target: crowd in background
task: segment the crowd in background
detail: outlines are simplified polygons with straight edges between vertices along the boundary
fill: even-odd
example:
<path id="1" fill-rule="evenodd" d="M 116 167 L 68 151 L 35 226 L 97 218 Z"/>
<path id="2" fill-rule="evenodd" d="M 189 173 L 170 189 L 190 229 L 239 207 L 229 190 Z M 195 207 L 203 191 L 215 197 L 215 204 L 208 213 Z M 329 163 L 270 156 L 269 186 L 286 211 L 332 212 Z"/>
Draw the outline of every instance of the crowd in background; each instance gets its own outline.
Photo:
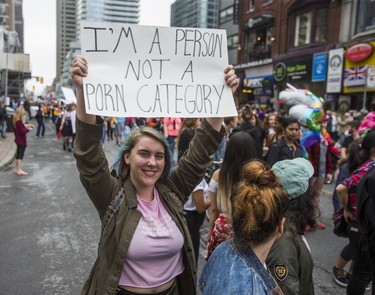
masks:
<path id="1" fill-rule="evenodd" d="M 347 232 L 348 243 L 338 255 L 338 260 L 332 271 L 333 278 L 337 284 L 347 288 L 347 294 L 362 294 L 371 280 L 371 264 L 359 246 L 361 238 L 361 230 L 357 216 L 357 189 L 360 181 L 375 164 L 375 138 L 371 130 L 375 128 L 375 101 L 371 106 L 370 112 L 350 111 L 343 114 L 328 110 L 322 119 L 319 139 L 313 141 L 304 139 L 304 128 L 296 119 L 289 117 L 285 110 L 275 111 L 269 108 L 265 109 L 248 104 L 241 107 L 238 111 L 238 117 L 228 117 L 224 119 L 225 136 L 213 158 L 217 170 L 210 173 L 193 191 L 184 207 L 189 230 L 193 243 L 196 261 L 199 255 L 200 228 L 203 224 L 206 210 L 210 209 L 209 234 L 205 258 L 208 262 L 212 254 L 219 245 L 236 236 L 233 225 L 234 206 L 238 205 L 231 200 L 231 195 L 241 179 L 242 168 L 250 161 L 261 161 L 265 166 L 253 166 L 263 172 L 282 161 L 303 158 L 308 160 L 313 167 L 308 192 L 303 191 L 298 197 L 298 204 L 292 202 L 297 196 L 291 198 L 289 193 L 291 212 L 296 211 L 290 216 L 286 215 L 287 231 L 302 238 L 297 247 L 309 248 L 304 236 L 304 232 L 327 227 L 319 221 L 319 208 L 321 191 L 324 183 L 335 182 L 337 187 L 334 192 L 332 200 L 333 207 L 332 214 L 336 222 L 343 216 L 348 223 Z M 152 127 L 166 139 L 173 162 L 173 166 L 177 165 L 188 149 L 196 130 L 201 125 L 201 118 L 166 118 L 105 117 L 101 142 L 121 147 L 133 131 L 145 126 Z M 75 103 L 48 105 L 41 103 L 36 104 L 37 110 L 32 114 L 29 102 L 16 106 L 13 127 L 16 135 L 17 153 L 15 174 L 26 177 L 27 173 L 21 169 L 22 160 L 26 147 L 26 133 L 32 130 L 35 126 L 26 122 L 25 115 L 36 120 L 35 136 L 40 139 L 45 136 L 46 121 L 50 121 L 55 127 L 57 138 L 62 140 L 62 148 L 68 152 L 73 151 L 75 138 Z M 277 256 L 273 250 L 269 248 L 273 263 L 268 265 L 269 270 L 285 294 L 295 294 L 296 290 L 304 290 L 298 294 L 311 294 L 312 278 L 312 259 L 309 251 L 304 252 L 310 268 L 304 275 L 295 269 L 298 265 L 288 262 L 288 252 L 284 260 Z M 0 105 L 1 138 L 5 138 L 7 114 L 4 103 Z M 296 212 L 306 210 L 307 214 L 302 221 Z M 289 277 L 293 277 L 294 284 L 287 284 Z M 278 269 L 272 269 L 275 265 L 279 265 Z"/>

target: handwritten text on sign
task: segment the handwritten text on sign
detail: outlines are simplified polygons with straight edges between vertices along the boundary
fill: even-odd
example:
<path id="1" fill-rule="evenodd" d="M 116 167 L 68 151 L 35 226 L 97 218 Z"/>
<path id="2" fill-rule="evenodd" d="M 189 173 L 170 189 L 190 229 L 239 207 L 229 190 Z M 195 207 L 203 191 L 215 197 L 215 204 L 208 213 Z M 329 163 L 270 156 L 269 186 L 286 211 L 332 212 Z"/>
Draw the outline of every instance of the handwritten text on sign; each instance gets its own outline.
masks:
<path id="1" fill-rule="evenodd" d="M 84 92 L 86 109 L 87 113 L 106 116 L 175 117 L 217 117 L 237 115 L 230 87 L 225 84 L 224 75 L 224 70 L 228 63 L 227 51 L 226 32 L 222 30 L 183 28 L 157 27 L 110 23 L 81 22 L 81 31 L 82 53 L 89 61 L 89 75 L 84 80 Z"/>

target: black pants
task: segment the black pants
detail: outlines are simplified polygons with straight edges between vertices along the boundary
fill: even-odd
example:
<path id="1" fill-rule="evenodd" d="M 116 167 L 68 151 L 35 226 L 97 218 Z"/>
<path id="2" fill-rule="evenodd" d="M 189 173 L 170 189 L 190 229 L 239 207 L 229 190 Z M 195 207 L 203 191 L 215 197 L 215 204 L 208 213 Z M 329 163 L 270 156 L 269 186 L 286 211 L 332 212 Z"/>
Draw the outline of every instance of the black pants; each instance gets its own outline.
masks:
<path id="1" fill-rule="evenodd" d="M 200 235 L 200 229 L 204 221 L 205 216 L 205 212 L 201 214 L 196 211 L 186 211 L 187 214 L 186 217 L 188 227 L 191 237 L 193 245 L 195 255 L 196 263 L 198 262 L 199 253 Z"/>
<path id="2" fill-rule="evenodd" d="M 23 159 L 26 148 L 25 146 L 21 146 L 17 144 L 17 147 L 15 159 L 17 160 L 21 160 Z"/>
<path id="3" fill-rule="evenodd" d="M 353 264 L 353 272 L 350 280 L 347 287 L 347 295 L 361 295 L 365 294 L 365 290 L 368 284 L 371 280 L 371 268 L 370 261 L 368 255 L 361 250 L 360 246 L 360 242 L 361 234 L 357 223 L 348 223 L 348 234 L 350 243 L 353 247 L 354 251 Z M 374 287 L 373 289 L 373 295 L 374 293 Z"/>

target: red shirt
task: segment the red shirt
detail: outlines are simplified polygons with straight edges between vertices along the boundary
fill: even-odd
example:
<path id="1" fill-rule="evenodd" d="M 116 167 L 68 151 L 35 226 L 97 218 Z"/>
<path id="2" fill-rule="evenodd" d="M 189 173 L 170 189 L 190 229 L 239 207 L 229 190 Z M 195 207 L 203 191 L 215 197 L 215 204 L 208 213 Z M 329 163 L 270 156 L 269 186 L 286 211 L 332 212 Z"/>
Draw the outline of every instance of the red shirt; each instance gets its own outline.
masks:
<path id="1" fill-rule="evenodd" d="M 21 119 L 16 122 L 14 131 L 15 135 L 15 142 L 17 145 L 26 147 L 27 146 L 26 133 L 30 132 L 29 131 L 24 124 Z"/>
<path id="2" fill-rule="evenodd" d="M 319 176 L 320 156 L 320 142 L 319 142 L 306 149 L 308 153 L 308 159 L 311 163 L 314 168 L 314 177 L 318 177 Z M 326 174 L 332 174 L 334 165 L 333 166 L 332 157 L 330 151 L 329 152 L 330 147 L 328 145 L 328 148 L 326 156 Z"/>
<path id="3" fill-rule="evenodd" d="M 345 179 L 342 183 L 348 190 L 348 198 L 349 206 L 350 210 L 353 214 L 354 219 L 356 220 L 357 216 L 356 193 L 358 184 L 362 178 L 375 163 L 375 161 L 369 160 L 367 160 L 362 164 L 354 171 L 353 171 L 349 177 Z"/>

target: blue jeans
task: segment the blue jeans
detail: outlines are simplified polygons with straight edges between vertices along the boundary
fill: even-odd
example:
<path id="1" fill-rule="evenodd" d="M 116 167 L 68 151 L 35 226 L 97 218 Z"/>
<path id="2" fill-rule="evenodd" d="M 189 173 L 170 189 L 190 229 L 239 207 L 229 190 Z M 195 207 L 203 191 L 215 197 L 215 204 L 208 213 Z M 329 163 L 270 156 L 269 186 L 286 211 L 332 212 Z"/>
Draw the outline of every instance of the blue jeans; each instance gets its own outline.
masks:
<path id="1" fill-rule="evenodd" d="M 6 131 L 6 120 L 2 120 L 0 121 L 1 127 L 1 137 L 5 137 Z"/>
<path id="2" fill-rule="evenodd" d="M 176 136 L 168 136 L 167 142 L 168 140 L 170 154 L 173 160 L 174 158 L 175 142 Z"/>
<path id="3" fill-rule="evenodd" d="M 345 162 L 340 168 L 338 176 L 336 182 L 336 187 L 343 182 L 344 179 L 350 176 L 350 173 L 347 162 L 346 164 Z M 335 212 L 342 207 L 342 205 L 339 199 L 335 189 L 334 188 L 333 194 L 332 201 L 334 209 L 334 213 Z"/>
<path id="4" fill-rule="evenodd" d="M 196 263 L 198 262 L 199 253 L 200 237 L 200 229 L 204 221 L 205 217 L 205 213 L 200 214 L 196 211 L 190 211 L 186 210 L 185 212 L 187 213 L 186 218 L 187 223 L 188 227 L 191 237 L 193 245 L 195 255 Z"/>
<path id="5" fill-rule="evenodd" d="M 225 152 L 226 146 L 226 137 L 223 137 L 223 140 L 222 140 L 218 149 L 215 153 L 214 156 L 214 160 L 218 162 L 223 160 Z"/>
<path id="6" fill-rule="evenodd" d="M 44 137 L 45 131 L 45 124 L 44 120 L 40 122 L 38 122 L 38 126 L 36 136 L 39 137 L 41 132 L 41 136 Z"/>

